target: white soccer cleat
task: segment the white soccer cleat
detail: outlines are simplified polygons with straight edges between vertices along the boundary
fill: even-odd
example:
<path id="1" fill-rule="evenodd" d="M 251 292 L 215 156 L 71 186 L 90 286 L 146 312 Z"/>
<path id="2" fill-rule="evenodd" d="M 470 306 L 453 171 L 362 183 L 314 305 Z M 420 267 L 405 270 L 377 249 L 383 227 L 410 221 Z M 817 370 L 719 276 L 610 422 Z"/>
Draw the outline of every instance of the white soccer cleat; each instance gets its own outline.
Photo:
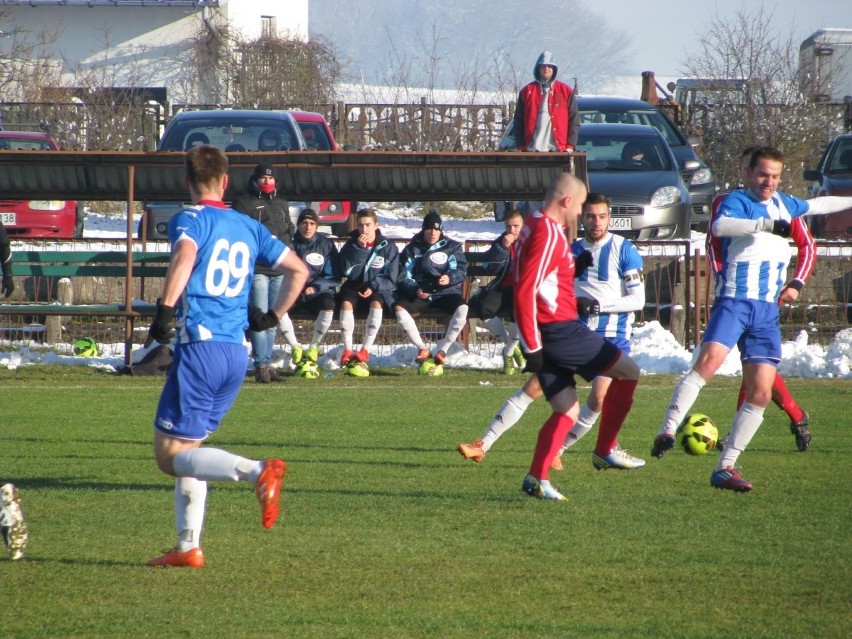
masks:
<path id="1" fill-rule="evenodd" d="M 11 482 L 0 486 L 0 526 L 0 531 L 7 549 L 12 560 L 18 560 L 22 558 L 28 541 L 28 531 L 20 504 L 19 490 Z"/>
<path id="2" fill-rule="evenodd" d="M 616 445 L 608 455 L 601 456 L 593 454 L 592 463 L 597 470 L 608 469 L 610 468 L 624 470 L 630 470 L 643 467 L 646 463 L 643 459 L 633 456 L 623 449 Z"/>

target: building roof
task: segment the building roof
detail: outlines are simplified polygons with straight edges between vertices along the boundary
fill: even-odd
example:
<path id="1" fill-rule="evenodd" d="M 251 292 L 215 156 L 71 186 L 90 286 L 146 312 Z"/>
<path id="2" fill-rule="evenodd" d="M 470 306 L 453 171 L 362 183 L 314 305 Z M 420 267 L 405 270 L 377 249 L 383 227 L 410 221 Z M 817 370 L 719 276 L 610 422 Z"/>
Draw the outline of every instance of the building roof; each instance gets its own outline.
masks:
<path id="1" fill-rule="evenodd" d="M 193 8 L 206 6 L 211 7 L 219 7 L 219 0 L 0 0 L 0 5 L 35 6 L 79 6 L 83 7 L 118 6 L 152 6 L 184 8 L 188 7 Z"/>

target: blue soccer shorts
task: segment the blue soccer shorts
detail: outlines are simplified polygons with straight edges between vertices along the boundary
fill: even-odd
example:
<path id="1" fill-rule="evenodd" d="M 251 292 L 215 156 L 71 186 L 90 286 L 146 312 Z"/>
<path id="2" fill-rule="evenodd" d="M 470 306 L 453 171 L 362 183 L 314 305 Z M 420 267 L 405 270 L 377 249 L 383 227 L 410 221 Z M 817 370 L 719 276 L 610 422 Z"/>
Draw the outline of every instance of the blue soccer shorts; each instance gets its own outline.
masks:
<path id="1" fill-rule="evenodd" d="M 744 364 L 756 364 L 763 363 L 777 366 L 781 358 L 781 336 L 779 326 L 779 309 L 777 303 L 746 299 L 724 298 L 717 298 L 712 307 L 711 314 L 702 342 L 717 342 L 731 349 L 735 343 L 740 350 L 741 360 Z"/>
<path id="2" fill-rule="evenodd" d="M 583 323 L 577 320 L 541 325 L 540 329 L 543 346 L 544 365 L 537 375 L 546 398 L 550 399 L 566 388 L 576 386 L 574 375 L 578 374 L 588 381 L 603 374 L 622 356 L 619 347 L 590 329 Z"/>
<path id="3" fill-rule="evenodd" d="M 176 345 L 174 361 L 171 366 L 160 398 L 154 423 L 155 428 L 163 433 L 177 438 L 196 441 L 203 440 L 218 429 L 220 421 L 233 404 L 244 380 L 249 361 L 246 347 L 241 344 L 205 341 Z"/>
<path id="4" fill-rule="evenodd" d="M 629 340 L 623 337 L 605 337 L 605 339 L 613 344 L 624 354 L 629 356 L 631 352 L 631 348 Z"/>

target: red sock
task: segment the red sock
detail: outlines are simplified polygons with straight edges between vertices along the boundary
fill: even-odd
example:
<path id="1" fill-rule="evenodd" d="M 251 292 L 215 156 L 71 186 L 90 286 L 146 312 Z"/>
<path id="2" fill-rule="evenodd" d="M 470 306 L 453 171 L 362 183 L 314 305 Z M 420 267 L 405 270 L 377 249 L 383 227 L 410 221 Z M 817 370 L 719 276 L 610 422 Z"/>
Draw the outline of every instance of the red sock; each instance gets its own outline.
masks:
<path id="1" fill-rule="evenodd" d="M 534 477 L 540 480 L 548 479 L 550 464 L 574 423 L 567 415 L 559 413 L 552 413 L 539 432 L 535 450 L 529 473 Z"/>
<path id="2" fill-rule="evenodd" d="M 745 383 L 743 379 L 740 388 L 737 403 L 737 413 L 741 408 L 745 400 L 746 394 Z M 777 380 L 777 374 L 776 377 Z"/>
<path id="3" fill-rule="evenodd" d="M 596 455 L 608 455 L 617 442 L 617 436 L 632 406 L 634 393 L 639 380 L 613 380 L 610 385 L 605 396 L 602 407 L 602 413 L 595 450 Z"/>
<path id="4" fill-rule="evenodd" d="M 789 392 L 781 375 L 776 372 L 775 378 L 772 389 L 772 400 L 785 412 L 795 424 L 803 419 L 804 413 Z"/>

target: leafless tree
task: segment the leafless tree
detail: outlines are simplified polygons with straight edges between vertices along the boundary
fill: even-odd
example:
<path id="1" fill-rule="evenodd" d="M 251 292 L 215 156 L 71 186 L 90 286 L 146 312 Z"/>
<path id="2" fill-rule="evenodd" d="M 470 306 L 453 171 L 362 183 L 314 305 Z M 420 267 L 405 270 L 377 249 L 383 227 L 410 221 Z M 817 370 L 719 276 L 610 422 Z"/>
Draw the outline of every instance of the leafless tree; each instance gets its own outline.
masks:
<path id="1" fill-rule="evenodd" d="M 761 4 L 748 10 L 744 8 L 732 17 L 722 17 L 717 13 L 708 23 L 695 51 L 685 63 L 686 76 L 695 79 L 738 79 L 744 81 L 742 91 L 720 91 L 711 98 L 712 105 L 700 106 L 687 114 L 688 123 L 703 139 L 703 155 L 715 173 L 719 184 L 736 184 L 738 157 L 743 148 L 754 145 L 772 145 L 784 151 L 788 158 L 784 180 L 786 189 L 803 195 L 804 187 L 801 177 L 801 167 L 805 164 L 814 164 L 832 128 L 830 110 L 808 103 L 799 86 L 798 49 L 791 32 L 784 33 L 771 28 L 773 14 Z"/>
<path id="2" fill-rule="evenodd" d="M 40 98 L 39 93 L 43 86 L 57 86 L 61 71 L 61 65 L 53 59 L 53 52 L 60 30 L 56 28 L 43 27 L 39 32 L 33 33 L 20 27 L 13 22 L 8 11 L 0 7 L 0 24 L 2 28 L 0 35 L 0 98 L 6 102 L 23 102 Z"/>
<path id="3" fill-rule="evenodd" d="M 195 83 L 195 90 L 188 91 L 187 102 L 192 101 L 193 92 L 197 102 L 240 105 L 247 108 L 280 109 L 296 106 L 326 104 L 334 101 L 337 85 L 342 75 L 342 61 L 330 42 L 320 36 L 306 42 L 294 37 L 265 34 L 258 38 L 248 39 L 227 24 L 222 24 L 214 31 L 201 27 L 193 39 L 187 86 Z"/>

